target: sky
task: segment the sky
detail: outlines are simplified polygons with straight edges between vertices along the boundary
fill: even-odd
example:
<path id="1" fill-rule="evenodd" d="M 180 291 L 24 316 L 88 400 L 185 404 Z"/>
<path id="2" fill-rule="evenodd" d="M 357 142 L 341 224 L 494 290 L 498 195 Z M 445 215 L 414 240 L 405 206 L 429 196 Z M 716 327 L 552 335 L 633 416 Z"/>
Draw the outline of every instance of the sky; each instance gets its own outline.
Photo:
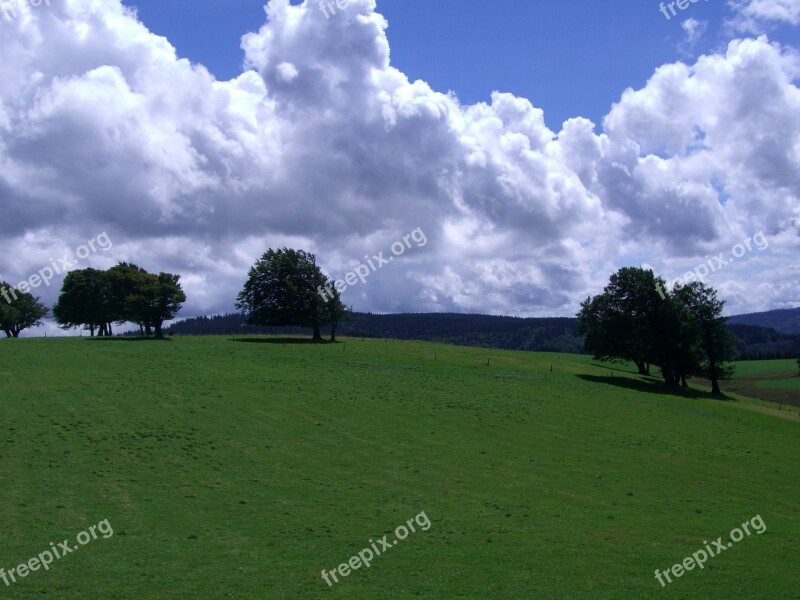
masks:
<path id="1" fill-rule="evenodd" d="M 0 278 L 15 285 L 51 265 L 105 268 L 126 260 L 150 270 L 180 273 L 188 298 L 181 317 L 230 312 L 251 266 L 266 249 L 286 246 L 313 251 L 326 274 L 336 280 L 371 262 L 369 274 L 347 288 L 342 299 L 357 311 L 472 312 L 526 316 L 573 316 L 584 298 L 600 292 L 618 267 L 646 265 L 671 282 L 693 272 L 721 292 L 730 314 L 800 306 L 800 92 L 800 0 L 704 0 L 662 4 L 648 0 L 537 2 L 518 0 L 477 1 L 353 0 L 342 9 L 315 1 L 199 0 L 187 1 L 51 0 L 33 8 L 19 1 L 0 13 L 0 183 Z M 56 300 L 62 274 L 34 291 L 50 306 Z"/>

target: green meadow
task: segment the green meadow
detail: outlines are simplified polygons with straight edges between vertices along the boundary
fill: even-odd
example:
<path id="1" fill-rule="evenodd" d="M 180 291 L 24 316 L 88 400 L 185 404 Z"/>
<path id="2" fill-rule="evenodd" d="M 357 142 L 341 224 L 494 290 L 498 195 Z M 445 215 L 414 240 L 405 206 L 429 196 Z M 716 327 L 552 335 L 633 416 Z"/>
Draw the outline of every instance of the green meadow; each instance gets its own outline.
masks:
<path id="1" fill-rule="evenodd" d="M 734 396 L 722 402 L 701 390 L 675 393 L 618 365 L 598 365 L 588 357 L 500 351 L 411 342 L 346 340 L 331 345 L 265 338 L 181 337 L 161 342 L 117 339 L 24 339 L 0 341 L 0 503 L 0 566 L 7 571 L 107 518 L 114 536 L 99 538 L 8 586 L 0 583 L 3 598 L 402 599 L 657 598 L 800 599 L 800 423 L 797 410 Z M 431 523 L 330 587 L 321 577 L 381 537 L 424 511 Z M 767 531 L 751 535 L 664 587 L 654 577 L 759 514 Z"/>

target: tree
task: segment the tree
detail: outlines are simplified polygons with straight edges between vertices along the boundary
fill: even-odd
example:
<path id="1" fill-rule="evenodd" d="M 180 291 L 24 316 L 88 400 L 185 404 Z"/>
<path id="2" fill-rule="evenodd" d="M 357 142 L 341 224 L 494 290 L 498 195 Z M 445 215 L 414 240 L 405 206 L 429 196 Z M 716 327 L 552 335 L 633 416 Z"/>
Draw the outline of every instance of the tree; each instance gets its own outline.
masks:
<path id="1" fill-rule="evenodd" d="M 174 318 L 180 310 L 182 303 L 186 301 L 186 296 L 179 283 L 180 275 L 162 272 L 157 276 L 149 275 L 142 293 L 148 298 L 149 307 L 146 313 L 147 322 L 153 326 L 156 338 L 163 338 L 163 322 Z"/>
<path id="2" fill-rule="evenodd" d="M 673 297 L 686 308 L 692 326 L 686 335 L 695 337 L 706 361 L 700 373 L 711 380 L 713 394 L 721 394 L 719 379 L 732 375 L 732 368 L 723 364 L 732 358 L 735 352 L 734 340 L 726 325 L 727 318 L 722 316 L 726 301 L 719 300 L 717 291 L 700 282 L 694 282 L 673 290 Z"/>
<path id="3" fill-rule="evenodd" d="M 682 287 L 676 286 L 672 293 L 666 291 L 663 279 L 655 277 L 652 271 L 638 268 L 623 268 L 613 275 L 603 293 L 584 302 L 578 315 L 580 332 L 584 337 L 585 347 L 599 360 L 629 360 L 637 364 L 640 374 L 648 373 L 650 364 L 659 366 L 665 382 L 671 386 L 687 385 L 687 378 L 702 374 L 711 380 L 713 393 L 720 394 L 719 380 L 729 374 L 730 368 L 724 364 L 732 355 L 735 349 L 732 338 L 725 325 L 725 319 L 721 317 L 725 302 L 718 300 L 716 291 L 698 283 Z"/>
<path id="4" fill-rule="evenodd" d="M 152 326 L 147 317 L 149 308 L 149 302 L 143 291 L 147 284 L 153 282 L 148 277 L 147 271 L 131 263 L 122 262 L 107 270 L 111 300 L 111 320 L 119 324 L 130 322 L 138 324 L 143 334 L 152 335 Z M 104 333 L 112 336 L 110 321 Z"/>
<path id="5" fill-rule="evenodd" d="M 175 318 L 186 298 L 179 282 L 181 276 L 168 273 L 152 274 L 133 264 L 121 263 L 106 271 L 87 269 L 69 272 L 65 278 L 59 299 L 54 309 L 54 316 L 63 329 L 79 326 L 87 328 L 93 337 L 96 328 L 100 336 L 113 335 L 112 323 L 134 322 L 138 324 L 142 335 L 150 335 L 155 331 L 156 337 L 163 337 L 163 322 Z"/>
<path id="6" fill-rule="evenodd" d="M 329 289 L 325 290 L 325 294 L 323 298 L 325 302 L 323 310 L 323 321 L 331 324 L 331 334 L 330 341 L 335 343 L 337 329 L 339 322 L 350 319 L 350 312 L 342 302 L 339 291 L 330 283 Z"/>
<path id="7" fill-rule="evenodd" d="M 250 270 L 244 287 L 237 297 L 236 307 L 247 315 L 247 324 L 266 326 L 296 326 L 313 328 L 313 340 L 321 341 L 320 327 L 325 324 L 338 321 L 342 314 L 337 305 L 329 307 L 319 290 L 327 291 L 331 284 L 316 264 L 316 256 L 301 250 L 284 248 L 278 250 L 268 249 Z"/>
<path id="8" fill-rule="evenodd" d="M 8 338 L 18 338 L 23 330 L 42 325 L 41 319 L 47 316 L 49 311 L 44 305 L 40 303 L 38 298 L 29 293 L 19 291 L 13 288 L 5 282 L 0 282 L 0 288 L 7 291 L 0 303 L 0 327 Z"/>
<path id="9" fill-rule="evenodd" d="M 673 383 L 675 370 L 671 365 L 671 356 L 667 349 L 671 344 L 674 315 L 659 295 L 657 285 L 666 285 L 663 279 L 654 277 L 653 271 L 629 267 L 621 269 L 611 277 L 610 282 L 601 295 L 585 300 L 577 316 L 579 321 L 579 333 L 585 336 L 585 347 L 599 360 L 627 360 L 636 364 L 640 374 L 649 374 L 651 364 L 660 365 L 668 383 Z"/>
<path id="10" fill-rule="evenodd" d="M 114 320 L 111 312 L 112 306 L 112 299 L 110 294 L 109 279 L 106 272 L 90 268 L 72 271 L 65 276 L 59 298 L 53 309 L 53 315 L 56 321 L 63 330 L 81 326 L 89 331 L 93 338 L 96 330 L 103 332 L 110 331 L 110 323 Z"/>

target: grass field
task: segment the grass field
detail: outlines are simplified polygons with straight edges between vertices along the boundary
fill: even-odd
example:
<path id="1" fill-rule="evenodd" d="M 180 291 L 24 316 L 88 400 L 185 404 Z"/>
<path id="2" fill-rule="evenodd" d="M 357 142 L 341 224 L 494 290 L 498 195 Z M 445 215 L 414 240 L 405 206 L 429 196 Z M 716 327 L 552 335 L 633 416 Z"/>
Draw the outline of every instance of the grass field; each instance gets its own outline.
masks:
<path id="1" fill-rule="evenodd" d="M 733 379 L 722 382 L 721 386 L 724 391 L 742 395 L 781 405 L 789 404 L 796 407 L 800 406 L 800 379 L 796 360 L 769 360 L 765 361 L 742 361 L 734 363 L 735 367 L 735 373 Z"/>
<path id="2" fill-rule="evenodd" d="M 734 363 L 735 369 L 734 379 L 738 379 L 777 376 L 796 376 L 798 372 L 798 368 L 796 360 L 787 359 L 785 360 L 739 361 Z"/>
<path id="3" fill-rule="evenodd" d="M 791 378 L 771 380 L 765 380 L 758 383 L 758 387 L 784 389 L 800 389 L 800 377 L 796 377 Z"/>
<path id="4" fill-rule="evenodd" d="M 107 518 L 115 535 L 98 539 L 7 587 L 0 581 L 1 597 L 74 599 L 225 598 L 621 599 L 661 598 L 800 599 L 800 449 L 800 421 L 754 402 L 713 400 L 703 393 L 671 394 L 656 382 L 576 356 L 503 352 L 419 343 L 349 340 L 345 343 L 317 345 L 263 339 L 179 338 L 165 342 L 82 339 L 0 341 L 0 481 L 0 566 L 8 570 Z M 662 589 L 655 576 L 758 514 L 767 526 Z M 334 568 L 423 511 L 431 523 L 329 588 L 320 573 Z"/>

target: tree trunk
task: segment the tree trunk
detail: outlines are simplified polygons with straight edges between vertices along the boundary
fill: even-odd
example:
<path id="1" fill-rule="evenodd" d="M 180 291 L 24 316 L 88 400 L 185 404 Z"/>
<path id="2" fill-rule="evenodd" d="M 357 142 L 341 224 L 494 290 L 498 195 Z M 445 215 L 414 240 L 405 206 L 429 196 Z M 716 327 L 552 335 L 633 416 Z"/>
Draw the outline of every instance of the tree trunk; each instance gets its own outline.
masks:
<path id="1" fill-rule="evenodd" d="M 152 334 L 152 328 L 150 323 L 146 321 L 145 326 L 145 332 L 148 337 L 150 337 Z"/>
<path id="2" fill-rule="evenodd" d="M 322 339 L 319 324 L 315 322 L 313 325 L 313 340 L 316 341 L 322 341 Z"/>
<path id="3" fill-rule="evenodd" d="M 95 328 L 94 324 L 89 324 L 90 336 L 90 337 L 94 337 L 95 333 Z"/>
<path id="4" fill-rule="evenodd" d="M 21 330 L 22 329 L 17 328 L 13 328 L 12 331 L 13 338 L 19 338 L 19 337 Z"/>
<path id="5" fill-rule="evenodd" d="M 721 390 L 719 384 L 717 371 L 717 367 L 715 358 L 712 354 L 709 358 L 709 374 L 712 385 L 712 394 L 717 395 L 721 395 Z"/>
<path id="6" fill-rule="evenodd" d="M 332 323 L 331 332 L 330 342 L 335 342 L 336 340 L 336 334 L 338 323 L 339 322 L 334 322 Z"/>
<path id="7" fill-rule="evenodd" d="M 642 361 L 635 361 L 636 367 L 637 365 L 638 373 L 641 375 L 647 375 L 650 373 L 649 372 L 646 366 L 646 363 Z"/>
<path id="8" fill-rule="evenodd" d="M 155 333 L 155 337 L 161 339 L 159 338 L 164 338 L 162 329 L 163 323 L 162 321 L 157 321 L 154 323 Z"/>

